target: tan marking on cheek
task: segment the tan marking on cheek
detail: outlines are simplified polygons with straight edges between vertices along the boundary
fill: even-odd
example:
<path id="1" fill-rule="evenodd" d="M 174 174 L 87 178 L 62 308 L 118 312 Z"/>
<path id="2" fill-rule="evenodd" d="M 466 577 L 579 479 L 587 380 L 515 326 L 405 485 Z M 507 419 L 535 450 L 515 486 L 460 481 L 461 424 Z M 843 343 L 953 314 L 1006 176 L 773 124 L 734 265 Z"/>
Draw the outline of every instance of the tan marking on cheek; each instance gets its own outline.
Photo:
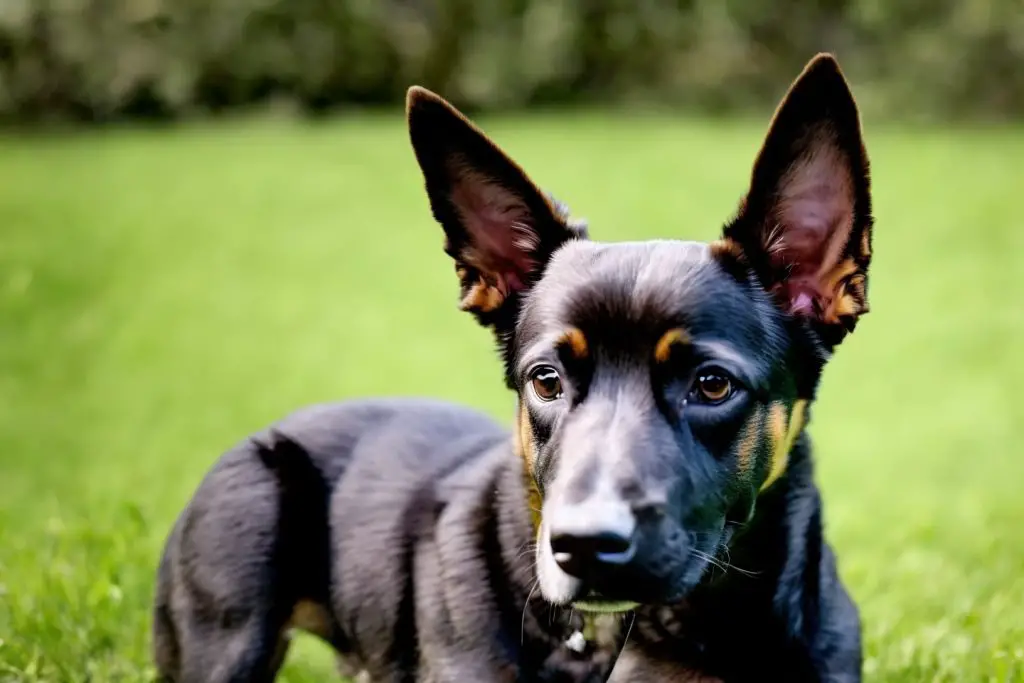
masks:
<path id="1" fill-rule="evenodd" d="M 806 400 L 799 400 L 794 403 L 791 414 L 787 417 L 785 406 L 781 403 L 774 403 L 769 410 L 769 428 L 773 448 L 771 466 L 769 473 L 760 491 L 764 491 L 782 476 L 787 467 L 790 453 L 797 437 L 804 426 L 806 405 Z"/>
<path id="2" fill-rule="evenodd" d="M 737 469 L 740 474 L 745 474 L 750 471 L 756 449 L 762 437 L 763 427 L 763 410 L 762 406 L 757 406 L 741 430 L 739 440 L 737 452 Z"/>
<path id="3" fill-rule="evenodd" d="M 768 429 L 772 446 L 772 455 L 769 473 L 764 485 L 765 489 L 779 477 L 787 464 L 784 459 L 786 455 L 781 448 L 787 426 L 786 407 L 780 403 L 773 403 L 769 409 Z"/>
<path id="4" fill-rule="evenodd" d="M 518 426 L 516 444 L 516 448 L 518 453 L 523 460 L 527 471 L 532 476 L 535 458 L 535 451 L 533 442 L 532 431 L 528 410 L 521 405 L 517 408 L 517 416 Z"/>
<path id="5" fill-rule="evenodd" d="M 791 413 L 790 424 L 790 429 L 787 435 L 787 450 L 792 448 L 798 435 L 805 425 L 807 401 L 802 399 L 795 402 Z"/>
<path id="6" fill-rule="evenodd" d="M 529 506 L 531 520 L 535 532 L 535 536 L 539 537 L 541 522 L 541 512 L 543 501 L 538 488 L 532 476 L 526 475 L 528 477 L 527 486 L 527 502 Z"/>
<path id="7" fill-rule="evenodd" d="M 688 333 L 683 328 L 673 328 L 664 333 L 655 345 L 654 354 L 655 361 L 659 363 L 664 363 L 669 360 L 673 347 L 690 343 L 691 339 Z"/>
<path id="8" fill-rule="evenodd" d="M 581 360 L 587 357 L 589 350 L 588 344 L 585 336 L 582 331 L 577 328 L 570 328 L 558 339 L 557 346 L 567 346 L 575 358 Z"/>
<path id="9" fill-rule="evenodd" d="M 528 411 L 520 405 L 517 411 L 518 427 L 515 442 L 515 447 L 524 464 L 523 471 L 524 483 L 527 493 L 527 502 L 530 512 L 531 520 L 534 526 L 535 534 L 539 534 L 541 516 L 542 498 L 534 476 L 534 469 L 536 457 L 535 446 Z"/>

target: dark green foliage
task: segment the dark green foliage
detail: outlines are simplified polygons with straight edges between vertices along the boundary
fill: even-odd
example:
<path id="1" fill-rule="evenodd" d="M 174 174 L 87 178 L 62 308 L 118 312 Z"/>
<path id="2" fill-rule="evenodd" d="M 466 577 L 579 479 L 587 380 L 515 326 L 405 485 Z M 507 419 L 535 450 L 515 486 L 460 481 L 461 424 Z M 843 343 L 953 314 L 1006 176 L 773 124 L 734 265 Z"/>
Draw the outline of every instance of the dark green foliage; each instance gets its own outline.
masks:
<path id="1" fill-rule="evenodd" d="M 892 113 L 953 117 L 1004 117 L 1024 114 L 1024 7 L 1019 0 L 781 0 L 769 3 L 744 0 L 251 0 L 7 0 L 0 4 L 0 117 L 28 119 L 52 116 L 96 121 L 122 117 L 169 117 L 277 100 L 314 112 L 339 105 L 396 103 L 412 82 L 435 88 L 468 110 L 590 101 L 663 102 L 717 112 L 771 104 L 814 51 L 835 50 L 869 106 Z"/>

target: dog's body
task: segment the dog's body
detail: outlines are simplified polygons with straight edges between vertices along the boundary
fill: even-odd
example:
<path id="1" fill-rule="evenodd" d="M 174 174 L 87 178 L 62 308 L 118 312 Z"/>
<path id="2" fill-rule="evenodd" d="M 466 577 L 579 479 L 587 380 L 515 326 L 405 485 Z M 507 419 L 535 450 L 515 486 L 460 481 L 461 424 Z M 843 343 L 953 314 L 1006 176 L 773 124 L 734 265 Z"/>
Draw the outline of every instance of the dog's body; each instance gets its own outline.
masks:
<path id="1" fill-rule="evenodd" d="M 521 469 L 507 432 L 490 418 L 461 407 L 425 400 L 386 399 L 322 405 L 300 410 L 228 451 L 206 478 L 173 530 L 161 567 L 155 626 L 157 661 L 162 672 L 174 681 L 270 681 L 284 653 L 291 626 L 315 633 L 340 650 L 352 674 L 364 668 L 375 681 L 432 681 L 602 680 L 614 653 L 596 652 L 591 663 L 562 650 L 570 628 L 565 611 L 554 614 L 536 597 L 526 606 L 534 582 L 528 550 L 532 537 Z M 711 582 L 689 606 L 642 608 L 626 624 L 630 642 L 611 681 L 757 680 L 765 671 L 792 680 L 854 681 L 860 664 L 857 614 L 838 581 L 831 554 L 821 542 L 820 507 L 803 444 L 798 444 L 792 465 L 744 541 L 733 544 L 731 561 L 758 574 L 729 573 Z M 837 674 L 816 678 L 815 667 Z"/>
<path id="2" fill-rule="evenodd" d="M 365 670 L 373 681 L 432 683 L 455 681 L 575 680 L 549 676 L 556 669 L 592 669 L 588 660 L 562 665 L 558 660 L 568 632 L 567 614 L 552 614 L 536 595 L 529 610 L 525 608 L 533 582 L 527 549 L 531 541 L 529 513 L 523 506 L 522 472 L 504 429 L 490 418 L 469 409 L 430 400 L 382 399 L 313 406 L 299 411 L 230 449 L 208 475 L 173 529 L 161 566 L 155 625 L 156 657 L 160 671 L 174 681 L 270 681 L 286 650 L 288 629 L 295 626 L 324 638 L 342 654 L 349 674 Z"/>
<path id="3" fill-rule="evenodd" d="M 601 681 L 648 681 L 860 681 L 860 621 L 824 538 L 805 425 L 824 364 L 866 308 L 872 225 L 867 164 L 855 105 L 834 59 L 821 56 L 808 65 L 777 112 L 738 215 L 714 244 L 668 241 L 598 244 L 489 140 L 448 104 L 428 91 L 410 90 L 408 112 L 413 146 L 462 286 L 462 307 L 495 332 L 505 363 L 506 382 L 520 397 L 512 435 L 485 416 L 445 403 L 406 399 L 359 401 L 302 410 L 228 452 L 205 480 L 173 530 L 160 569 L 155 626 L 157 668 L 173 682 L 272 680 L 283 655 L 289 625 L 316 632 L 375 681 Z"/>

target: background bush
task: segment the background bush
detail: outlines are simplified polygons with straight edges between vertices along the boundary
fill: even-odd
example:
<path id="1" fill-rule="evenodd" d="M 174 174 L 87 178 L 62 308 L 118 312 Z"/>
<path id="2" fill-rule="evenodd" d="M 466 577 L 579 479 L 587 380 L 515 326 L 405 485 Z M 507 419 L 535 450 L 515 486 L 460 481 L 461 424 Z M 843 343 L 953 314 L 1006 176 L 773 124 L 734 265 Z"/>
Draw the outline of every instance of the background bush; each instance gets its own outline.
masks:
<path id="1" fill-rule="evenodd" d="M 55 117 L 97 121 L 123 117 L 177 117 L 266 102 L 285 102 L 310 112 L 341 105 L 394 103 L 414 81 L 439 90 L 466 108 L 479 109 L 592 101 L 669 103 L 718 112 L 771 103 L 813 51 L 835 50 L 868 106 L 895 114 L 959 118 L 1024 117 L 1024 4 L 1019 0 L 515 0 L 1 0 L 0 5 L 0 117 L 27 120 Z"/>

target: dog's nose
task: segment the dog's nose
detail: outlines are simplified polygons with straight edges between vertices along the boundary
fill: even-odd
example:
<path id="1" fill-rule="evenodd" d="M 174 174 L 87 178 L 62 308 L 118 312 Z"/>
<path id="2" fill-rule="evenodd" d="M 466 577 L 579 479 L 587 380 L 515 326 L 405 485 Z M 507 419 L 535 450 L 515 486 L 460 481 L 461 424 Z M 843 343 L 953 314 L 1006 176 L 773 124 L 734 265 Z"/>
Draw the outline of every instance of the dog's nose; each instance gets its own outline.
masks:
<path id="1" fill-rule="evenodd" d="M 570 534 L 556 534 L 551 537 L 551 546 L 554 558 L 559 567 L 566 573 L 577 578 L 583 578 L 586 574 L 596 571 L 600 571 L 603 567 L 624 565 L 632 559 L 636 550 L 635 540 L 630 536 L 624 536 L 616 532 L 604 531 L 584 535 Z"/>
<path id="2" fill-rule="evenodd" d="M 550 543 L 553 559 L 564 572 L 576 578 L 590 578 L 605 571 L 629 563 L 636 553 L 636 520 L 628 506 L 624 504 L 590 504 L 564 506 L 552 511 L 550 518 Z"/>

